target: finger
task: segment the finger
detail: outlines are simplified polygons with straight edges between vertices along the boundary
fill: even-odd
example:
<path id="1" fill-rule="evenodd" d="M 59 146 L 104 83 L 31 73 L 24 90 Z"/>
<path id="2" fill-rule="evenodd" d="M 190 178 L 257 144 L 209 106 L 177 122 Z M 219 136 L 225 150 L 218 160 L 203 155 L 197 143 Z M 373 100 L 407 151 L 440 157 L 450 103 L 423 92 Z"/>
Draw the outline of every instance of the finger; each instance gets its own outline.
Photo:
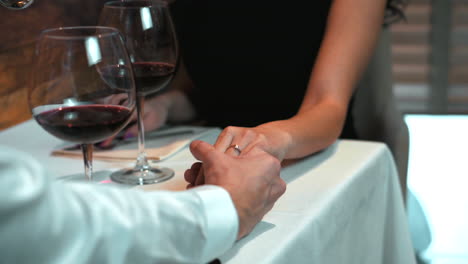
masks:
<path id="1" fill-rule="evenodd" d="M 212 163 L 216 162 L 218 155 L 219 151 L 218 153 L 213 146 L 206 142 L 199 140 L 195 140 L 191 142 L 190 146 L 190 150 L 193 156 L 197 159 L 205 163 L 211 164 Z"/>
<path id="2" fill-rule="evenodd" d="M 131 117 L 129 122 L 123 132 L 123 139 L 127 139 L 136 137 L 138 134 L 137 120 L 136 116 L 136 112 L 134 112 Z"/>
<path id="3" fill-rule="evenodd" d="M 202 163 L 200 162 L 196 162 L 194 163 L 193 163 L 190 169 L 190 170 L 194 172 L 195 175 L 198 174 L 198 173 L 202 166 Z"/>
<path id="4" fill-rule="evenodd" d="M 202 166 L 199 171 L 195 180 L 195 184 L 193 185 L 197 186 L 202 185 L 205 183 L 204 172 L 203 166 Z"/>
<path id="5" fill-rule="evenodd" d="M 184 178 L 189 184 L 193 184 L 194 183 L 196 178 L 196 174 L 192 171 L 189 169 L 184 172 Z"/>
<path id="6" fill-rule="evenodd" d="M 251 144 L 241 149 L 242 151 L 242 155 L 244 156 L 249 155 L 247 156 L 263 155 L 266 153 L 268 154 L 264 149 L 255 144 Z"/>
<path id="7" fill-rule="evenodd" d="M 270 187 L 268 193 L 268 195 L 264 204 L 264 209 L 263 207 L 264 214 L 270 211 L 279 198 L 283 195 L 286 189 L 286 183 L 280 179 L 278 179 L 282 181 L 275 181 Z"/>
<path id="8" fill-rule="evenodd" d="M 255 144 L 255 136 L 256 134 L 251 132 L 249 129 L 243 129 L 242 128 L 230 133 L 234 136 L 233 137 L 230 145 L 226 147 L 225 153 L 234 156 L 239 156 L 245 149 L 254 144 Z M 236 145 L 238 146 L 236 149 Z"/>
<path id="9" fill-rule="evenodd" d="M 147 131 L 152 131 L 157 129 L 161 127 L 165 124 L 167 117 L 167 113 L 162 110 L 158 108 L 149 108 L 149 110 L 145 109 L 145 110 L 142 115 L 144 130 Z M 131 125 L 129 125 L 127 129 L 127 133 L 134 135 L 138 135 L 139 132 L 138 127 L 138 121 L 137 114 L 135 111 L 131 118 L 132 122 Z"/>
<path id="10" fill-rule="evenodd" d="M 198 140 L 194 140 L 190 145 L 190 149 L 195 158 L 202 161 L 206 165 L 210 166 L 218 161 L 219 154 L 220 153 L 215 150 L 214 146 L 211 145 L 203 141 Z M 200 167 L 198 173 L 196 176 L 195 181 L 195 186 L 201 185 L 205 183 L 204 174 L 204 168 L 203 170 L 204 165 Z"/>
<path id="11" fill-rule="evenodd" d="M 242 152 L 242 147 L 240 145 L 236 144 L 234 144 L 230 145 L 226 150 L 225 153 L 232 156 L 239 156 Z"/>
<path id="12" fill-rule="evenodd" d="M 201 163 L 199 162 L 195 162 L 197 163 L 192 164 L 191 168 L 185 171 L 184 176 L 185 180 L 188 182 L 192 184 L 195 183 L 196 178 L 199 172 L 201 167 Z"/>
<path id="13" fill-rule="evenodd" d="M 115 138 L 118 135 L 113 135 L 115 136 L 112 136 L 99 143 L 97 143 L 97 146 L 102 149 L 109 149 L 113 147 L 114 146 L 113 142 Z"/>
<path id="14" fill-rule="evenodd" d="M 223 130 L 218 137 L 214 145 L 214 147 L 218 150 L 222 152 L 225 152 L 230 145 L 231 145 L 233 141 L 234 135 L 232 132 L 233 128 L 232 127 L 228 127 Z"/>
<path id="15" fill-rule="evenodd" d="M 287 185 L 285 181 L 282 179 L 280 178 L 276 180 L 273 185 L 270 194 L 271 196 L 274 200 L 275 201 L 285 193 Z"/>
<path id="16" fill-rule="evenodd" d="M 120 105 L 125 105 L 126 101 L 128 104 L 128 94 L 117 94 L 113 96 L 111 96 L 110 101 L 111 104 Z"/>
<path id="17" fill-rule="evenodd" d="M 124 139 L 135 138 L 138 134 L 138 129 L 136 125 L 132 125 L 129 129 L 127 129 L 126 133 L 125 131 Z"/>
<path id="18" fill-rule="evenodd" d="M 242 134 L 237 134 L 234 136 L 232 144 L 229 146 L 229 150 L 232 155 L 234 151 L 235 152 L 239 152 L 239 151 L 236 150 L 235 145 L 238 145 L 240 152 L 244 152 L 244 150 L 245 150 L 251 146 L 255 146 L 255 134 L 248 131 L 249 130 L 244 130 L 240 133 Z M 239 155 L 242 153 L 235 153 Z"/>
<path id="19" fill-rule="evenodd" d="M 251 149 L 255 147 L 255 144 L 252 138 L 248 137 L 235 137 L 233 140 L 233 144 L 232 144 L 226 149 L 225 153 L 230 155 L 233 156 L 240 156 L 240 155 L 248 153 Z"/>

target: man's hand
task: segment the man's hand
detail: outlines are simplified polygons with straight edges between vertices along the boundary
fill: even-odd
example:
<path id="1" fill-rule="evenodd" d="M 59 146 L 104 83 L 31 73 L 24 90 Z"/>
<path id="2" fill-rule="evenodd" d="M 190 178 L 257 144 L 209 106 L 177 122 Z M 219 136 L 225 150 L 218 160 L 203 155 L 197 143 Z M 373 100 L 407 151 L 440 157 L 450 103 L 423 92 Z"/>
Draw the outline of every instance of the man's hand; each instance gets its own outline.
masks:
<path id="1" fill-rule="evenodd" d="M 232 156 L 217 150 L 211 145 L 205 142 L 197 140 L 191 143 L 190 149 L 195 158 L 203 162 L 203 169 L 201 163 L 196 163 L 189 169 L 185 173 L 185 178 L 188 182 L 193 184 L 200 169 L 203 170 L 205 184 L 217 185 L 226 189 L 230 194 L 238 213 L 240 226 L 239 227 L 238 239 L 250 233 L 253 228 L 273 206 L 276 201 L 286 191 L 286 184 L 280 177 L 280 170 L 281 168 L 279 160 L 259 148 L 252 148 L 247 152 L 243 152 L 241 156 Z"/>

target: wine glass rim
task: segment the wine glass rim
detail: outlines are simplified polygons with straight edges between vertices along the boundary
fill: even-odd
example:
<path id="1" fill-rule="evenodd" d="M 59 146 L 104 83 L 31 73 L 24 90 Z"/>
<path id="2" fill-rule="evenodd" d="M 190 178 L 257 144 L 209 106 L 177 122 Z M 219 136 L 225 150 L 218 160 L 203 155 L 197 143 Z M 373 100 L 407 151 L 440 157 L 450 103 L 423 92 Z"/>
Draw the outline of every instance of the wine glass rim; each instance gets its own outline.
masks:
<path id="1" fill-rule="evenodd" d="M 5 3 L 3 2 L 5 1 L 0 1 L 0 5 L 5 7 L 11 10 L 18 10 L 25 9 L 31 5 L 34 1 L 35 0 L 29 0 L 31 1 L 26 1 L 26 3 L 22 6 L 18 7 L 14 7 L 9 5 Z M 23 0 L 22 2 L 24 2 Z"/>
<path id="2" fill-rule="evenodd" d="M 156 3 L 165 6 L 167 6 L 167 2 L 160 0 L 162 1 L 152 0 L 154 1 L 148 0 L 134 0 L 120 1 L 117 0 L 113 1 L 109 1 L 104 4 L 105 8 L 125 9 L 139 9 L 143 7 L 150 7 L 154 5 Z M 126 3 L 139 3 L 137 2 L 144 3 L 149 3 L 146 5 L 137 6 L 133 6 L 123 5 Z"/>
<path id="3" fill-rule="evenodd" d="M 97 37 L 103 37 L 115 35 L 119 35 L 120 33 L 116 28 L 103 26 L 72 26 L 68 27 L 60 27 L 47 29 L 42 31 L 41 36 L 47 36 L 47 38 L 58 39 L 78 39 L 92 37 L 92 36 Z M 58 33 L 61 32 L 76 30 L 92 30 L 92 29 L 96 30 L 97 29 L 102 30 L 98 33 L 94 32 L 89 32 L 88 34 L 74 35 L 65 35 Z"/>

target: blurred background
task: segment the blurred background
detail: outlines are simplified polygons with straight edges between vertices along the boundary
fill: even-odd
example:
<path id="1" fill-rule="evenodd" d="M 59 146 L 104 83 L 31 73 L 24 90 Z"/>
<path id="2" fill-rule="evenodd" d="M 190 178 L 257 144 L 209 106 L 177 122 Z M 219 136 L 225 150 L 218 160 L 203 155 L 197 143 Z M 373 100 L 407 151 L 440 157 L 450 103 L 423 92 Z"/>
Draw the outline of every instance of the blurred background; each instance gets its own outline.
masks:
<path id="1" fill-rule="evenodd" d="M 399 107 L 403 113 L 436 114 L 464 114 L 468 112 L 468 0 L 409 0 L 409 4 L 405 10 L 407 21 L 396 24 L 392 26 L 393 43 L 392 47 L 393 57 L 393 71 L 395 84 L 394 91 L 397 97 Z"/>
<path id="2" fill-rule="evenodd" d="M 407 19 L 391 26 L 392 43 L 393 91 L 400 109 L 410 130 L 410 155 L 408 181 L 410 192 L 408 199 L 408 216 L 415 246 L 421 263 L 444 264 L 468 264 L 468 60 L 468 0 L 410 0 L 405 10 Z M 31 73 L 31 67 L 35 41 L 42 30 L 53 27 L 81 25 L 95 25 L 102 5 L 106 0 L 38 0 L 29 8 L 22 11 L 11 11 L 4 8 L 0 9 L 0 103 L 2 110 L 0 114 L 0 131 L 31 118 L 27 104 L 26 91 Z"/>
<path id="3" fill-rule="evenodd" d="M 468 263 L 468 84 L 468 0 L 410 0 L 405 12 L 408 21 L 391 26 L 394 91 L 398 107 L 405 116 L 405 120 L 410 130 L 410 147 L 408 177 L 408 187 L 410 191 L 407 203 L 409 221 L 414 243 L 417 250 L 420 263 L 443 264 L 464 264 Z"/>

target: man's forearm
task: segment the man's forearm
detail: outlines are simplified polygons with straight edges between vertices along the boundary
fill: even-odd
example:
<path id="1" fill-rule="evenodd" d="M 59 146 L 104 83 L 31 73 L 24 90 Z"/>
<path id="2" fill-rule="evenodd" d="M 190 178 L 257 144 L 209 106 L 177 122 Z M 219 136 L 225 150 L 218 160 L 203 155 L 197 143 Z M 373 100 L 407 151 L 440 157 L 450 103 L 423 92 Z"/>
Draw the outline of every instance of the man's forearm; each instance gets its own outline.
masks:
<path id="1" fill-rule="evenodd" d="M 200 263 L 207 262 L 223 253 L 234 243 L 238 233 L 238 217 L 234 206 L 228 193 L 220 187 L 210 186 L 183 192 L 146 192 L 86 183 L 57 182 L 49 178 L 41 165 L 29 157 L 13 150 L 0 147 L 0 197 L 2 201 L 0 205 L 0 254 L 4 263 L 106 263 Z"/>

